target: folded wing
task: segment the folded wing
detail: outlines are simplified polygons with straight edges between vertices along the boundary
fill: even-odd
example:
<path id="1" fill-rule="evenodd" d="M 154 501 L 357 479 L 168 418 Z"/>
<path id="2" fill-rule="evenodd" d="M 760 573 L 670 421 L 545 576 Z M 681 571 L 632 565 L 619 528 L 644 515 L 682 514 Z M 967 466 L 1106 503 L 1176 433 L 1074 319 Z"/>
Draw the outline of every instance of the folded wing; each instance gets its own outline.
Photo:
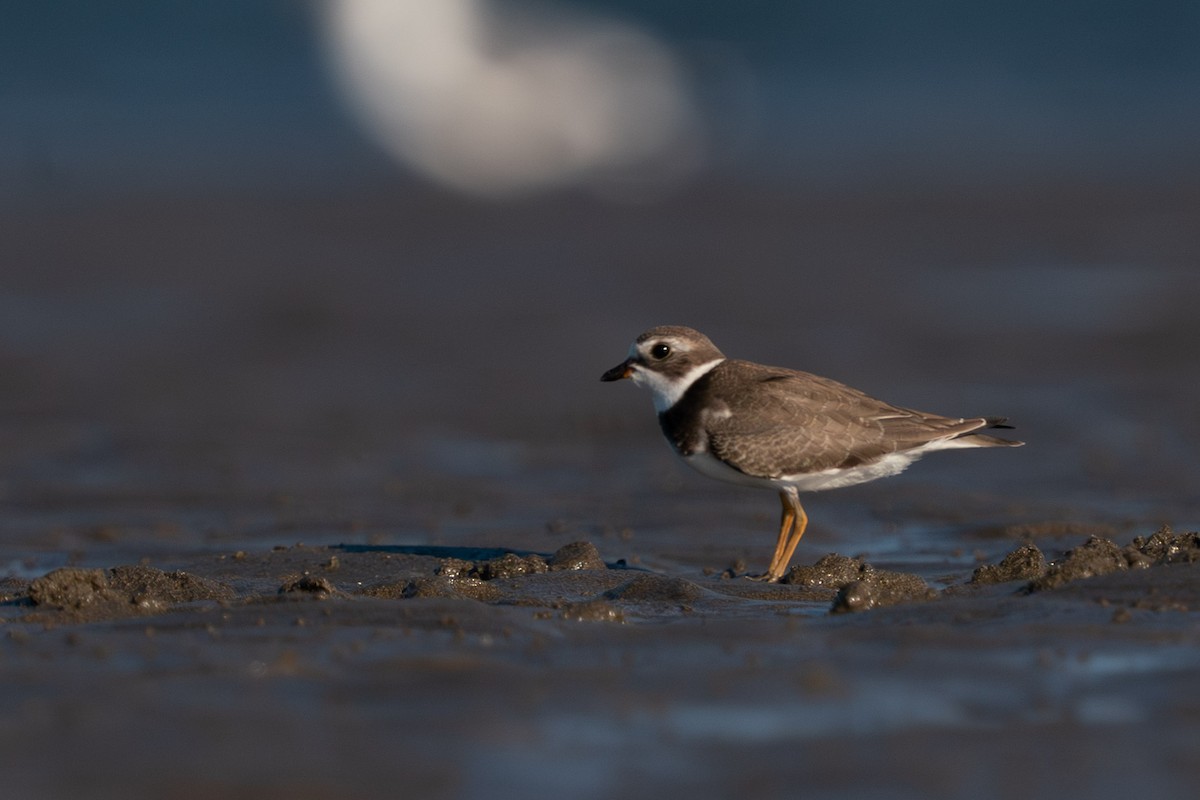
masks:
<path id="1" fill-rule="evenodd" d="M 772 477 L 870 464 L 891 453 L 911 450 L 962 447 L 1016 446 L 1022 443 L 978 433 L 982 429 L 1003 425 L 1003 418 L 950 418 L 899 407 L 878 400 L 838 382 L 818 376 L 739 361 L 724 376 L 758 381 L 761 392 L 723 393 L 729 413 L 708 423 L 708 447 L 714 455 L 748 475 Z"/>

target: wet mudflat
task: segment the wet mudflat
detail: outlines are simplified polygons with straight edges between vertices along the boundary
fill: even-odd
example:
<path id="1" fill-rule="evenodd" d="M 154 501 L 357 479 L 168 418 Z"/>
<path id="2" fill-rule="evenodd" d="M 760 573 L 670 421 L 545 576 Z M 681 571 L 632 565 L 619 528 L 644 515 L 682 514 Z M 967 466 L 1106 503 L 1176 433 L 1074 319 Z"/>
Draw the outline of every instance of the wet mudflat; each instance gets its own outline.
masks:
<path id="1" fill-rule="evenodd" d="M 21 586 L 8 580 L 4 610 L 5 744 L 25 797 L 68 792 L 114 797 L 124 791 L 272 797 L 390 796 L 398 785 L 424 796 L 482 796 L 498 790 L 595 797 L 677 790 L 717 795 L 747 789 L 783 796 L 797 789 L 831 795 L 846 786 L 907 796 L 968 792 L 999 796 L 1099 793 L 1150 786 L 1181 797 L 1199 776 L 1193 735 L 1200 708 L 1193 685 L 1200 662 L 1200 534 L 1160 532 L 1124 547 L 1094 537 L 1044 563 L 1034 542 L 935 589 L 916 574 L 881 570 L 835 555 L 796 569 L 778 586 L 725 575 L 675 577 L 602 561 L 591 543 L 569 543 L 548 556 L 446 548 L 307 545 L 179 558 L 165 570 L 146 564 L 103 569 L 62 567 Z M 95 786 L 96 775 L 112 775 L 111 786 Z"/>
<path id="2" fill-rule="evenodd" d="M 700 191 L 653 213 L 575 202 L 485 210 L 439 197 L 414 201 L 408 189 L 342 197 L 154 199 L 56 205 L 3 217 L 6 264 L 0 464 L 0 747 L 5 797 L 487 797 L 492 796 L 1191 797 L 1200 779 L 1200 605 L 1194 348 L 1196 229 L 1172 224 L 1200 207 L 1188 188 L 1153 194 L 1094 187 L 997 197 L 801 198 Z M 747 577 L 765 568 L 776 525 L 774 497 L 691 476 L 666 452 L 644 393 L 597 382 L 643 327 L 664 321 L 702 327 L 730 354 L 826 373 L 896 402 L 946 413 L 1007 413 L 1029 445 L 1016 452 L 933 455 L 898 478 L 804 500 L 812 521 L 787 580 L 772 586 Z M 800 275 L 809 293 L 799 299 L 771 291 Z M 1056 270 L 1023 260 L 1031 248 L 1062 262 Z"/>

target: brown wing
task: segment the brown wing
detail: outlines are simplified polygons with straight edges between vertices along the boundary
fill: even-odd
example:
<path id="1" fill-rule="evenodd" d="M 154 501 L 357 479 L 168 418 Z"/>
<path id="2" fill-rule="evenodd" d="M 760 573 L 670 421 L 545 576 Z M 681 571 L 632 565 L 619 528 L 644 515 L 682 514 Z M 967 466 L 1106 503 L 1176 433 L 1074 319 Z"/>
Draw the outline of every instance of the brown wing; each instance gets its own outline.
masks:
<path id="1" fill-rule="evenodd" d="M 725 403 L 730 414 L 714 415 L 706 426 L 709 447 L 713 454 L 746 474 L 768 477 L 868 464 L 889 453 L 916 448 L 931 441 L 958 436 L 988 426 L 987 419 L 953 419 L 892 406 L 838 382 L 811 374 L 735 361 L 722 364 L 723 369 L 715 371 L 708 391 Z M 750 380 L 758 386 L 754 392 L 736 391 L 732 384 Z"/>

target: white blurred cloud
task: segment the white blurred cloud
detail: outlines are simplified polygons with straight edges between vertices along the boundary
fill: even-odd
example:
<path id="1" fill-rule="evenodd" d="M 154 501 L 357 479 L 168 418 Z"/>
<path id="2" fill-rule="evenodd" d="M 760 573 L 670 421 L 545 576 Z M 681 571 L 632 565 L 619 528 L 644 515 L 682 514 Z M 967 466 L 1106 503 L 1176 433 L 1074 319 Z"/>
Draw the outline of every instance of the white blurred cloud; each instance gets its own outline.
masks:
<path id="1" fill-rule="evenodd" d="M 365 129 L 388 153 L 425 177 L 460 191 L 483 196 L 503 196 L 568 185 L 586 185 L 598 190 L 630 194 L 671 184 L 699 167 L 701 156 L 699 121 L 684 71 L 667 46 L 627 23 L 600 18 L 565 6 L 503 0 L 325 0 L 324 27 L 337 80 Z"/>

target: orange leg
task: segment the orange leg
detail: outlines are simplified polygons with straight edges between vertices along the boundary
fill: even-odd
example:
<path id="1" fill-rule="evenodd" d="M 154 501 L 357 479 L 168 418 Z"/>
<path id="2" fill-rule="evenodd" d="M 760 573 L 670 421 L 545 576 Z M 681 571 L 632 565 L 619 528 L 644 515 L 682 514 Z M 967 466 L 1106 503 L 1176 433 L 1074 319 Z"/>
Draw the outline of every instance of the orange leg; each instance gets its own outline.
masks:
<path id="1" fill-rule="evenodd" d="M 807 526 L 808 518 L 799 501 L 797 492 L 793 489 L 780 490 L 780 496 L 782 508 L 781 527 L 774 554 L 766 576 L 768 582 L 776 582 L 782 577 Z"/>
<path id="2" fill-rule="evenodd" d="M 794 526 L 796 518 L 793 506 L 788 502 L 787 493 L 781 490 L 780 495 L 782 509 L 780 527 L 775 550 L 768 572 L 764 577 L 768 580 L 775 581 L 780 577 L 776 573 L 781 561 L 786 560 L 784 555 L 789 537 Z"/>

